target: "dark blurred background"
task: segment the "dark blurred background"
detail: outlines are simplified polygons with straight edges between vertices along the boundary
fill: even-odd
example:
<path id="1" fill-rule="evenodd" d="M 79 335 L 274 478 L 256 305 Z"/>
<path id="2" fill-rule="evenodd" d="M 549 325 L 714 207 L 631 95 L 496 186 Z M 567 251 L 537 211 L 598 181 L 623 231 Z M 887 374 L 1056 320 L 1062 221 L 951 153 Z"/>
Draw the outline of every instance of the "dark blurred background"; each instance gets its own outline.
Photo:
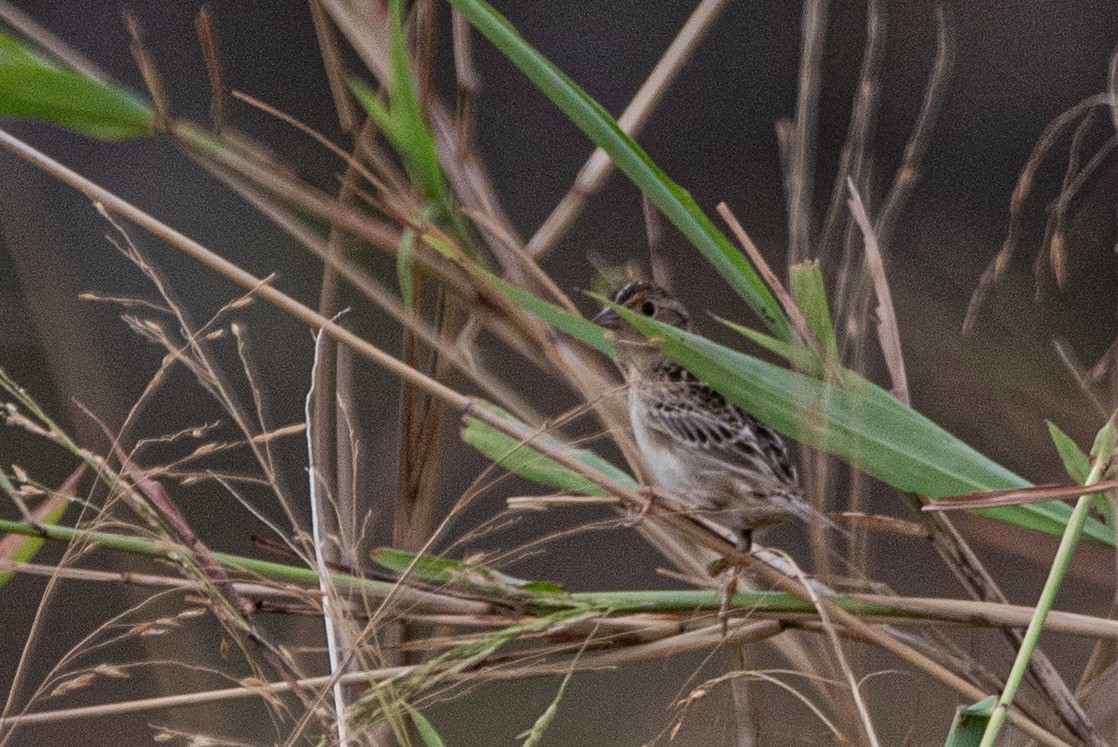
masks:
<path id="1" fill-rule="evenodd" d="M 1054 420 L 1085 447 L 1105 416 L 1080 393 L 1051 345 L 1059 337 L 1088 365 L 1102 355 L 1115 336 L 1115 170 L 1106 165 L 1078 199 L 1070 246 L 1072 276 L 1064 290 L 1031 273 L 1048 201 L 1056 197 L 1069 144 L 1064 136 L 1040 174 L 1018 256 L 966 337 L 960 321 L 979 276 L 1005 238 L 1010 192 L 1038 137 L 1053 117 L 1104 88 L 1118 19 L 1114 2 L 947 2 L 956 48 L 953 75 L 915 193 L 886 252 L 916 408 L 999 462 L 1038 483 L 1065 479 L 1043 421 Z M 7 154 L 0 154 L 0 364 L 87 444 L 104 448 L 98 429 L 73 404 L 77 400 L 117 426 L 163 356 L 127 330 L 115 308 L 77 300 L 79 291 L 151 296 L 147 283 L 104 237 L 113 232 L 88 201 Z M 732 3 L 675 83 L 638 139 L 656 162 L 709 212 L 726 200 L 775 267 L 782 267 L 786 231 L 774 122 L 794 112 L 800 34 L 797 2 Z M 322 269 L 300 247 L 162 139 L 103 144 L 39 124 L 5 121 L 4 128 L 259 276 L 277 272 L 279 288 L 314 303 Z M 480 148 L 516 228 L 530 236 L 566 189 L 591 148 L 585 138 L 495 50 L 479 38 L 475 49 L 483 86 L 478 125 Z M 531 42 L 613 113 L 619 113 L 691 11 L 692 3 L 504 2 L 495 4 Z M 121 14 L 134 13 L 164 78 L 174 114 L 205 123 L 211 95 L 193 27 L 201 2 L 82 3 L 24 2 L 18 6 L 119 80 L 142 92 Z M 305 1 L 223 3 L 213 7 L 227 82 L 341 141 Z M 700 681 L 701 658 L 678 658 L 574 678 L 546 744 L 639 745 L 670 724 L 672 703 Z M 934 3 L 886 2 L 886 52 L 875 154 L 880 183 L 891 179 L 918 110 L 935 50 Z M 614 175 L 544 265 L 577 299 L 593 278 L 591 254 L 618 264 L 647 257 L 639 195 L 623 177 Z M 523 576 L 546 575 L 573 588 L 637 588 L 668 583 L 656 574 L 657 557 L 629 530 L 578 535 L 510 568 Z M 14 744 L 148 744 L 153 723 L 200 729 L 264 745 L 276 739 L 260 708 L 246 707 L 106 719 L 21 731 Z M 557 681 L 486 687 L 428 712 L 450 744 L 509 744 L 548 705 Z M 834 1 L 830 7 L 818 149 L 818 193 L 830 189 L 863 49 L 865 5 Z M 312 350 L 309 332 L 278 312 L 258 306 L 237 315 L 248 327 L 275 425 L 301 421 Z M 45 636 L 32 650 L 30 684 L 94 626 L 137 600 L 117 587 L 64 582 L 46 613 Z M 1056 540 L 1007 531 L 972 519 L 966 532 L 1017 603 L 1034 600 Z M 950 718 L 951 697 L 908 674 L 884 674 L 866 687 L 871 703 L 897 690 L 908 694 L 881 729 L 887 743 L 935 744 Z M 271 147 L 310 181 L 332 192 L 341 165 L 310 140 L 266 115 L 234 101 L 229 122 Z M 363 386 L 380 405 L 360 424 L 368 453 L 383 454 L 362 485 L 388 508 L 395 485 L 395 382 L 381 372 L 361 367 Z M 239 290 L 137 230 L 130 232 L 198 320 L 205 318 Z M 932 553 L 903 540 L 875 539 L 872 570 L 903 592 L 958 594 Z M 260 528 L 224 494 L 196 487 L 177 493 L 198 529 L 215 548 L 252 554 L 249 535 Z M 679 294 L 693 306 L 743 319 L 740 303 L 683 239 L 669 232 L 665 251 Z M 196 385 L 180 372 L 142 417 L 136 432 L 152 436 L 221 415 Z M 45 582 L 22 576 L 3 588 L 0 682 L 9 682 Z M 73 466 L 70 459 L 12 430 L 0 430 L 0 464 L 18 463 L 47 484 L 59 484 Z M 811 744 L 821 732 L 802 705 L 773 689 L 764 691 L 767 744 Z M 120 689 L 45 701 L 53 707 L 187 689 L 193 675 L 169 667 L 157 677 L 140 672 Z M 1106 555 L 1087 551 L 1074 570 L 1080 581 L 1060 606 L 1100 613 L 1108 596 Z M 485 464 L 450 439 L 458 468 L 446 479 L 448 505 Z M 714 716 L 689 719 L 676 744 L 719 744 L 726 726 Z M 511 538 L 519 541 L 593 517 L 570 511 L 519 524 Z M 1081 668 L 1087 643 L 1057 639 L 1046 643 L 1069 679 Z M 398 337 L 393 325 L 370 314 L 354 322 L 362 334 L 394 351 Z M 485 493 L 469 516 L 479 522 L 524 486 L 506 482 Z M 297 438 L 285 450 L 291 484 L 302 490 L 304 456 Z M 217 648 L 213 631 L 197 622 L 196 652 L 183 658 L 202 660 Z M 530 370 L 512 366 L 508 375 L 520 385 L 538 387 Z M 876 508 L 898 512 L 900 503 L 883 490 Z M 115 661 L 144 658 L 138 647 L 106 656 Z M 546 411 L 560 413 L 572 400 L 558 392 Z M 390 279 L 391 262 L 377 255 L 369 262 Z"/>

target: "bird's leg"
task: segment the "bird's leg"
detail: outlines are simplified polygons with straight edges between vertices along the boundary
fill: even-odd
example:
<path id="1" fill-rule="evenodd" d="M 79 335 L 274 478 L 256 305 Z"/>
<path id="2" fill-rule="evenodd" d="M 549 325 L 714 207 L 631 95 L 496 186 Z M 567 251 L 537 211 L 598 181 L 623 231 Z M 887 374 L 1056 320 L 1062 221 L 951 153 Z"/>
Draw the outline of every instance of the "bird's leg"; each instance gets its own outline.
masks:
<path id="1" fill-rule="evenodd" d="M 738 551 L 747 554 L 751 552 L 752 544 L 752 527 L 743 527 L 742 529 L 735 547 Z"/>
<path id="2" fill-rule="evenodd" d="M 718 618 L 721 622 L 723 638 L 728 634 L 728 628 L 729 612 L 732 606 L 733 597 L 738 587 L 738 580 L 739 568 L 727 558 L 723 558 L 721 563 L 712 564 L 712 571 L 717 567 L 725 569 L 726 579 L 723 586 L 723 595 L 718 614 Z M 734 547 L 739 553 L 750 554 L 752 546 L 752 527 L 743 526 Z"/>
<path id="3" fill-rule="evenodd" d="M 728 629 L 729 613 L 732 606 L 733 597 L 737 590 L 738 573 L 736 569 L 731 568 L 726 572 L 725 581 L 722 589 L 723 595 L 718 614 L 718 619 L 721 624 L 723 638 L 728 634 Z"/>

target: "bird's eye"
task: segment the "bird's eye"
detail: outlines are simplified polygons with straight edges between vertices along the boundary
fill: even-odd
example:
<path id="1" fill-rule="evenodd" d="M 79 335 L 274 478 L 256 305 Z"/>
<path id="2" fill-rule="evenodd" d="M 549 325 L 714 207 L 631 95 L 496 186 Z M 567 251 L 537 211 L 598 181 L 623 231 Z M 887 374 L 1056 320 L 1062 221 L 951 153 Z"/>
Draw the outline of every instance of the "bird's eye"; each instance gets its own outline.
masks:
<path id="1" fill-rule="evenodd" d="M 643 315 L 651 317 L 655 314 L 656 308 L 655 304 L 651 300 L 647 300 L 642 303 L 640 311 Z"/>

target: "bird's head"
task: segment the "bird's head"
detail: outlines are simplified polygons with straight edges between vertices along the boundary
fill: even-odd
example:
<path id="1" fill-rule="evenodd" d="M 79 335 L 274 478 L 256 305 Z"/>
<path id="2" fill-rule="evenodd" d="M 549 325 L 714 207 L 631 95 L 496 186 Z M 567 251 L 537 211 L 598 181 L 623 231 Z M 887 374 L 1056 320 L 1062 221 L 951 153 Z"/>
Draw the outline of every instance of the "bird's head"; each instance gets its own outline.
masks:
<path id="1" fill-rule="evenodd" d="M 650 282 L 630 282 L 609 296 L 611 302 L 647 317 L 690 331 L 693 327 L 685 308 L 664 288 Z M 627 368 L 641 369 L 643 365 L 660 354 L 658 348 L 626 320 L 612 307 L 605 307 L 591 320 L 612 332 L 621 362 Z"/>

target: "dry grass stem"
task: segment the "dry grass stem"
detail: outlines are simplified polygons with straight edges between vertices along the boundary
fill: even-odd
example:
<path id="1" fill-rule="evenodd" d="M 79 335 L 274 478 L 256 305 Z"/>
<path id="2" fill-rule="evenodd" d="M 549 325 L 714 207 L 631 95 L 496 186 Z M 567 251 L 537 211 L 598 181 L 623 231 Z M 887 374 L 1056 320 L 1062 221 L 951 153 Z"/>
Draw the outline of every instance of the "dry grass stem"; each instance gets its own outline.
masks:
<path id="1" fill-rule="evenodd" d="M 220 134 L 225 127 L 225 103 L 227 94 L 212 13 L 208 8 L 203 8 L 196 16 L 196 31 L 201 48 L 211 89 L 211 104 L 210 108 L 211 128 L 215 134 Z"/>
<path id="2" fill-rule="evenodd" d="M 847 185 L 850 193 L 849 204 L 854 219 L 862 233 L 865 251 L 866 265 L 871 278 L 878 302 L 876 309 L 879 341 L 891 379 L 893 396 L 906 404 L 910 402 L 909 389 L 901 346 L 901 340 L 891 293 L 884 265 L 884 260 L 875 233 L 858 192 L 852 180 L 848 180 Z"/>
<path id="3" fill-rule="evenodd" d="M 950 22 L 949 12 L 945 6 L 939 4 L 935 9 L 937 28 L 937 49 L 920 112 L 906 144 L 901 164 L 883 201 L 873 227 L 882 246 L 888 247 L 899 215 L 906 205 L 919 177 L 919 168 L 929 144 L 936 119 L 946 93 L 946 88 L 954 62 L 954 37 Z"/>
<path id="4" fill-rule="evenodd" d="M 701 0 L 616 122 L 623 132 L 634 137 L 640 132 L 668 88 L 693 54 L 695 49 L 713 25 L 726 4 L 726 0 Z M 527 253 L 538 260 L 552 251 L 577 217 L 588 199 L 599 190 L 612 170 L 612 163 L 603 149 L 597 148 L 579 171 L 571 187 L 540 226 L 526 245 Z"/>
<path id="5" fill-rule="evenodd" d="M 992 288 L 1002 277 L 1008 269 L 1020 238 L 1025 203 L 1032 190 L 1034 180 L 1042 162 L 1066 127 L 1095 107 L 1110 105 L 1112 96 L 1108 93 L 1091 96 L 1064 112 L 1049 124 L 1036 144 L 1018 179 L 1011 196 L 1009 208 L 1009 224 L 1004 242 L 996 255 L 982 275 L 969 303 L 963 326 L 964 333 L 969 331 L 975 323 L 982 304 Z"/>
<path id="6" fill-rule="evenodd" d="M 811 331 L 802 313 L 792 297 L 768 264 L 751 238 L 726 203 L 718 203 L 717 210 L 731 230 L 749 259 L 778 301 L 793 327 L 804 344 L 810 346 L 823 358 L 819 342 Z"/>
<path id="7" fill-rule="evenodd" d="M 118 429 L 100 425 L 108 445 L 83 449 L 1 370 L 5 423 L 63 448 L 83 467 L 56 491 L 15 465 L 0 480 L 25 522 L 4 521 L 0 571 L 48 578 L 0 719 L 0 747 L 12 742 L 15 728 L 255 699 L 285 745 L 311 738 L 334 744 L 431 743 L 420 710 L 492 681 L 557 677 L 552 705 L 520 739 L 538 742 L 574 674 L 696 652 L 706 655 L 681 686 L 671 722 L 656 739 L 675 736 L 715 690 L 731 690 L 723 720 L 740 744 L 754 744 L 762 734 L 749 717 L 759 685 L 784 689 L 811 711 L 837 742 L 880 745 L 865 684 L 882 666 L 864 657 L 871 648 L 898 661 L 904 672 L 970 703 L 1007 686 L 987 658 L 963 647 L 967 630 L 990 628 L 1018 647 L 1036 611 L 1010 604 L 943 510 L 1078 497 L 1081 486 L 1047 485 L 944 499 L 920 512 L 920 523 L 861 513 L 872 475 L 900 485 L 877 461 L 852 456 L 850 468 L 825 451 L 804 454 L 801 487 L 821 507 L 850 471 L 853 534 L 842 559 L 818 526 L 801 549 L 817 573 L 812 578 L 782 551 L 755 544 L 742 549 L 735 534 L 653 480 L 630 430 L 625 391 L 599 337 L 588 337 L 566 283 L 541 267 L 614 167 L 597 149 L 526 245 L 502 205 L 476 142 L 482 80 L 474 56 L 474 7 L 456 4 L 446 19 L 435 0 L 405 3 L 310 0 L 310 13 L 346 146 L 245 93 L 232 96 L 296 128 L 339 159 L 337 184 L 324 190 L 302 179 L 268 148 L 226 126 L 224 75 L 210 12 L 198 14 L 196 29 L 211 90 L 211 130 L 177 118 L 136 20 L 128 18 L 133 57 L 153 102 L 154 132 L 208 171 L 323 263 L 317 304 L 302 303 L 278 286 L 280 275 L 258 277 L 1 129 L 0 146 L 88 198 L 117 231 L 109 240 L 157 292 L 152 300 L 88 294 L 119 305 L 126 327 L 163 354 Z M 777 124 L 790 264 L 818 263 L 835 300 L 804 311 L 724 202 L 717 209 L 790 326 L 792 352 L 819 358 L 791 374 L 842 387 L 841 365 L 871 380 L 870 309 L 895 398 L 907 404 L 910 390 L 884 257 L 920 172 L 953 63 L 953 29 L 943 8 L 936 11 L 936 53 L 903 155 L 879 204 L 876 198 L 875 140 L 886 49 L 884 4 L 868 0 L 861 68 L 832 193 L 816 200 L 816 157 L 828 18 L 826 0 L 803 0 L 795 116 Z M 1115 134 L 1089 156 L 1105 105 L 1118 132 L 1118 53 L 1111 61 L 1108 94 L 1088 98 L 1050 123 L 1017 179 L 1005 241 L 972 297 L 964 326 L 972 327 L 985 294 L 1006 272 L 1023 232 L 1025 204 L 1058 137 L 1076 125 L 1062 181 L 1035 264 L 1062 288 L 1069 280 L 1069 232 L 1082 199 L 1118 148 Z M 1103 691 L 1117 680 L 1118 619 L 1052 610 L 1045 630 L 1095 641 L 1076 698 L 1039 649 L 1029 667 L 1030 685 L 1008 710 L 1013 724 L 1038 745 L 1103 744 L 1092 721 Z M 660 573 L 688 589 L 579 592 L 510 575 L 572 535 L 634 529 L 667 559 Z M 265 358 L 256 364 L 242 313 L 259 299 L 307 328 L 315 343 L 303 423 L 272 423 Z M 61 580 L 132 586 L 144 599 L 84 636 L 34 688 L 23 685 L 48 604 Z M 930 542 L 972 599 L 903 597 L 870 573 L 865 529 Z M 242 290 L 197 324 L 158 268 L 131 242 L 127 220 Z M 617 122 L 626 133 L 637 134 L 726 7 L 726 0 L 701 0 Z M 184 635 L 194 619 L 222 632 L 221 653 L 243 672 L 154 656 L 138 664 L 86 663 L 135 637 Z M 93 688 L 147 664 L 208 677 L 175 687 L 192 692 L 82 707 L 39 710 L 53 696 Z M 276 561 L 218 553 L 188 519 L 186 487 L 224 501 L 262 529 L 253 547 Z M 378 411 L 378 427 L 399 441 L 365 444 L 361 363 L 370 362 L 399 382 L 399 418 Z M 191 414 L 156 433 L 134 433 L 183 374 L 225 414 Z M 0 16 L 54 56 L 101 78 L 86 61 L 2 0 Z M 392 341 L 375 345 L 352 331 L 344 307 L 352 297 L 391 320 Z M 490 461 L 462 491 L 447 443 L 454 428 Z M 100 569 L 85 558 L 96 548 L 131 554 L 172 570 L 144 574 Z M 653 276 L 668 288 L 660 213 L 643 197 Z M 1101 409 L 1104 362 L 1087 371 L 1066 344 L 1057 347 L 1081 387 Z M 353 75 L 369 81 L 385 109 L 366 118 L 346 83 Z M 517 383 L 524 365 L 568 399 L 560 409 Z M 24 548 L 45 540 L 68 543 L 58 565 L 25 562 Z M 284 459 L 300 433 L 306 437 L 307 486 Z M 760 642 L 788 661 L 789 670 L 760 669 L 750 647 Z M 515 495 L 493 508 L 517 474 L 539 482 L 541 495 Z M 398 288 L 372 277 L 365 254 L 395 263 Z M 530 513 L 561 508 L 587 514 L 556 528 Z M 80 505 L 78 519 L 42 524 L 65 501 Z M 815 336 L 831 313 L 841 358 L 831 354 L 831 334 Z M 388 492 L 370 468 L 396 470 Z M 732 577 L 750 589 L 731 596 L 721 579 Z M 534 313 L 521 291 L 554 305 Z M 84 496 L 77 481 L 89 466 L 96 475 Z M 452 59 L 454 91 L 436 66 Z M 818 278 L 794 275 L 796 294 Z M 447 30 L 452 47 L 443 55 L 435 48 Z M 421 142 L 401 143 L 400 122 Z M 318 632 L 309 639 L 287 633 L 310 626 Z M 191 736 L 166 729 L 159 740 Z M 1118 479 L 1091 488 L 1118 490 Z M 832 564 L 852 580 L 834 579 Z"/>
<path id="8" fill-rule="evenodd" d="M 818 591 L 800 571 L 798 574 L 800 583 L 810 596 L 811 601 L 818 612 L 820 625 L 832 649 L 836 666 L 845 680 L 850 700 L 854 705 L 859 721 L 861 741 L 873 747 L 878 747 L 879 743 L 870 714 L 860 690 L 857 679 L 848 662 L 837 633 L 831 623 L 828 611 L 829 605 L 824 603 L 819 596 Z M 796 566 L 790 557 L 785 556 L 785 560 L 791 565 Z"/>
<path id="9" fill-rule="evenodd" d="M 814 179 L 817 119 L 822 77 L 821 73 L 827 22 L 827 3 L 823 0 L 804 0 L 801 20 L 801 45 L 800 68 L 794 121 L 779 128 L 778 137 L 784 162 L 788 232 L 788 256 L 790 264 L 797 264 L 811 259 Z"/>
<path id="10" fill-rule="evenodd" d="M 848 225 L 843 221 L 847 178 L 853 180 L 860 190 L 867 190 L 871 162 L 869 144 L 875 130 L 881 82 L 880 73 L 884 50 L 886 20 L 879 0 L 868 0 L 866 8 L 866 33 L 861 67 L 846 136 L 830 195 L 830 201 L 819 240 L 818 256 L 825 261 L 833 255 L 837 232 Z"/>
<path id="11" fill-rule="evenodd" d="M 345 81 L 346 69 L 337 40 L 335 30 L 322 8 L 320 0 L 312 0 L 308 4 L 317 42 L 322 55 L 323 65 L 340 127 L 346 133 L 352 132 L 358 127 L 358 116 L 347 85 Z"/>

